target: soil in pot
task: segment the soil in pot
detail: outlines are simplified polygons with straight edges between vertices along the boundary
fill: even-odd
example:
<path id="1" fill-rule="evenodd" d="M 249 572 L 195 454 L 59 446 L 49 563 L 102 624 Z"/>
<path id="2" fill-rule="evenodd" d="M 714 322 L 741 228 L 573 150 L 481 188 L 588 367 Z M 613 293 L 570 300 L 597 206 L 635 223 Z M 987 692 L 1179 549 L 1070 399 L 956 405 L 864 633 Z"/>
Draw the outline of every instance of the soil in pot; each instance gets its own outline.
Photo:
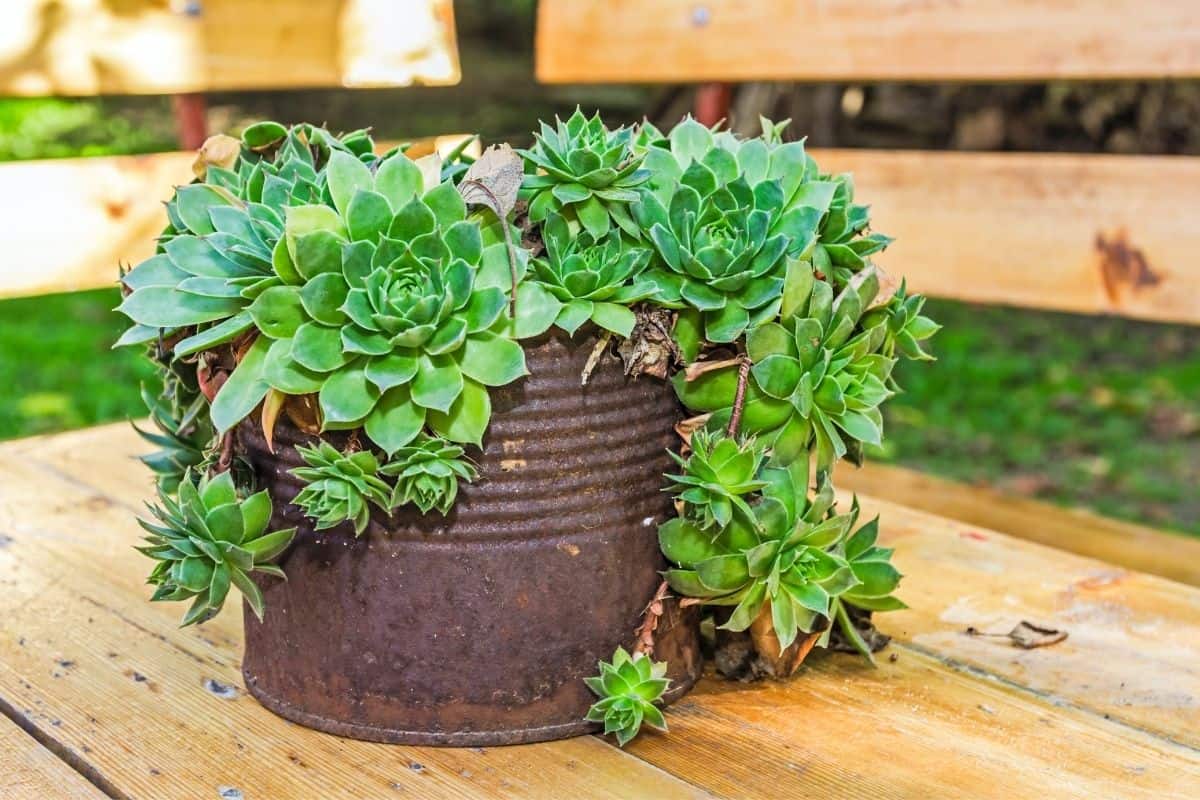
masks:
<path id="1" fill-rule="evenodd" d="M 268 708 L 301 724 L 342 735 L 378 741 L 450 745 L 491 745 L 539 741 L 595 731 L 582 717 L 595 699 L 582 681 L 620 644 L 632 648 L 643 610 L 654 594 L 666 566 L 657 544 L 657 526 L 672 513 L 670 498 L 662 491 L 679 410 L 669 385 L 654 378 L 627 379 L 618 360 L 606 354 L 583 387 L 579 377 L 597 340 L 556 334 L 526 344 L 529 377 L 492 391 L 493 415 L 478 462 L 480 479 L 463 487 L 449 516 L 411 512 L 375 516 L 360 538 L 349 524 L 318 532 L 290 501 L 301 487 L 286 471 L 302 463 L 293 446 L 313 438 L 281 420 L 274 433 L 275 453 L 270 453 L 255 421 L 238 428 L 238 448 L 275 501 L 275 525 L 299 527 L 296 541 L 280 562 L 289 580 L 262 579 L 267 614 L 262 624 L 247 611 L 244 673 L 248 689 Z M 670 663 L 668 701 L 690 689 L 701 669 L 695 609 L 683 613 L 669 600 L 655 636 L 655 657 Z"/>

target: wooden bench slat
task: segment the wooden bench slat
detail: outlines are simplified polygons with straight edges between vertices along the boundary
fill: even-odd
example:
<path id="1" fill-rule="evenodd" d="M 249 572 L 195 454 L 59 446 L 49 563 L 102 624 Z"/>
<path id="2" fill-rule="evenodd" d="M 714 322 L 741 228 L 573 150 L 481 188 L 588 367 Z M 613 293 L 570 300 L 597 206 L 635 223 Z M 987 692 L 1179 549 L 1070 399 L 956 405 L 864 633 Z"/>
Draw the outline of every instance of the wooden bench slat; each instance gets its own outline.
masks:
<path id="1" fill-rule="evenodd" d="M 905 276 L 913 290 L 956 299 L 1090 313 L 1111 313 L 1152 320 L 1200 323 L 1200 294 L 1191 289 L 1200 279 L 1200 239 L 1188 210 L 1200 207 L 1200 157 L 1138 157 L 843 150 L 815 150 L 815 156 L 827 172 L 853 171 L 860 198 L 872 203 L 874 226 L 899 240 L 876 260 L 891 276 Z M 9 210 L 6 258 L 0 264 L 0 297 L 113 285 L 118 262 L 134 263 L 152 253 L 152 240 L 165 222 L 161 204 L 170 194 L 172 185 L 190 180 L 191 154 L 175 154 L 0 164 L 0 194 L 23 199 Z"/>
<path id="2" fill-rule="evenodd" d="M 118 264 L 132 265 L 153 254 L 156 238 L 167 221 L 162 203 L 169 199 L 175 185 L 191 182 L 194 152 L 174 152 L 148 155 L 82 158 L 0 163 L 0 195 L 20 199 L 6 209 L 4 233 L 5 258 L 0 259 L 0 298 L 116 286 Z M 419 154 L 437 149 L 446 152 L 462 141 L 464 133 L 415 140 L 411 153 Z M 382 148 L 395 143 L 381 143 Z"/>
<path id="3" fill-rule="evenodd" d="M 400 4 L 370 0 L 308 0 L 299 16 L 291 0 L 206 0 L 202 3 L 168 3 L 161 0 L 123 0 L 118 10 L 99 0 L 72 0 L 50 3 L 39 0 L 7 0 L 0 17 L 0 95 L 160 94 L 260 88 L 265 89 L 332 86 L 404 86 L 416 83 L 435 85 L 456 84 L 460 77 L 451 0 L 422 0 Z"/>
<path id="4" fill-rule="evenodd" d="M 147 603 L 138 557 L 130 548 L 139 537 L 130 523 L 130 505 L 51 474 L 38 464 L 1 457 L 0 528 L 8 538 L 0 554 L 0 696 L 43 734 L 71 751 L 129 797 L 216 797 L 222 788 L 239 788 L 246 798 L 430 796 L 464 798 L 662 797 L 697 800 L 707 794 L 595 738 L 586 737 L 538 746 L 459 749 L 391 746 L 337 738 L 292 724 L 266 711 L 240 687 L 241 616 L 236 609 L 203 626 L 177 630 L 180 609 Z"/>
<path id="5" fill-rule="evenodd" d="M 15 724 L 12 720 L 0 715 L 0 798 L 55 798 L 59 800 L 104 800 L 107 796 Z"/>
<path id="6" fill-rule="evenodd" d="M 755 686 L 707 682 L 672 714 L 673 736 L 640 739 L 631 752 L 721 796 L 776 797 L 780 786 L 862 786 L 881 797 L 910 796 L 927 786 L 948 794 L 978 793 L 1002 781 L 1011 797 L 1036 797 L 1050 774 L 1061 776 L 1064 796 L 1096 796 L 1110 780 L 1127 796 L 1184 796 L 1200 787 L 1200 757 L 1194 749 L 1153 737 L 1153 732 L 1182 743 L 1194 741 L 1195 711 L 1182 702 L 1168 708 L 1150 708 L 1162 696 L 1196 697 L 1194 656 L 1187 643 L 1198 641 L 1193 619 L 1200 592 L 1146 576 L 1106 574 L 1093 562 L 888 505 L 883 530 L 908 576 L 906 598 L 922 608 L 886 616 L 884 629 L 914 643 L 894 648 L 899 660 L 875 673 L 847 658 L 818 659 L 796 682 Z M 175 610 L 146 605 L 138 586 L 140 565 L 127 547 L 137 535 L 127 516 L 149 487 L 137 464 L 120 463 L 143 448 L 125 425 L 108 427 L 19 441 L 0 447 L 0 470 L 7 476 L 6 492 L 49 492 L 58 506 L 31 518 L 25 504 L 0 495 L 0 529 L 11 530 L 14 519 L 40 519 L 35 540 L 22 532 L 0 557 L 16 552 L 32 582 L 31 557 L 97 584 L 75 594 L 113 598 L 108 605 L 149 632 L 117 631 L 102 647 L 131 651 L 120 639 L 135 635 L 161 650 L 182 647 L 200 658 L 200 672 L 163 689 L 163 695 L 208 699 L 194 689 L 204 673 L 235 683 L 240 641 L 237 621 L 229 614 L 199 630 L 174 632 Z M 1025 652 L 988 642 L 985 650 L 959 632 L 966 625 L 1034 618 L 1057 623 L 1063 614 L 1072 638 L 1055 647 Z M 194 659 L 155 654 L 146 668 L 167 681 L 179 669 L 197 670 Z M 90 496 L 87 534 L 69 532 L 80 494 Z M 75 702 L 59 682 L 43 681 L 61 702 Z M 1135 707 L 1112 709 L 1113 722 L 1104 720 L 1105 704 L 1125 700 Z M 1132 680 L 1122 696 L 1114 696 L 1116 676 Z M 254 713 L 237 708 L 230 712 L 242 726 Z M 1060 603 L 1059 585 L 1077 593 L 1071 603 Z M 1139 650 L 1120 649 L 1119 644 L 1137 633 Z M 59 594 L 58 606 L 79 605 L 78 596 Z M 881 781 L 877 763 L 889 763 L 891 782 Z M 103 575 L 89 574 L 95 564 L 106 564 Z M 873 755 L 868 760 L 847 754 L 848 749 Z M 1128 721 L 1147 730 L 1127 728 L 1116 720 Z M 1162 652 L 1173 642 L 1179 656 Z M 106 635 L 99 626 L 84 635 Z M 39 580 L 52 584 L 49 568 Z"/>
<path id="7" fill-rule="evenodd" d="M 1190 0 L 1070 0 L 974 0 L 968 3 L 946 0 L 900 3 L 887 0 L 826 0 L 820 3 L 785 0 L 698 3 L 691 0 L 660 0 L 648 14 L 644 3 L 633 0 L 543 0 L 538 4 L 537 75 L 541 81 L 556 83 L 788 80 L 1010 80 L 1186 77 L 1200 74 L 1200 7 Z"/>
<path id="8" fill-rule="evenodd" d="M 1200 295 L 1192 288 L 1200 281 L 1199 240 L 1192 216 L 1200 204 L 1200 158 L 1053 154 L 999 154 L 911 151 L 817 150 L 813 153 L 825 172 L 854 172 L 857 198 L 871 204 L 873 227 L 898 240 L 875 260 L 892 276 L 906 278 L 912 290 L 959 300 L 1088 313 L 1108 313 L 1149 320 L 1200 323 Z"/>
<path id="9" fill-rule="evenodd" d="M 839 487 L 981 527 L 1134 570 L 1164 577 L 1194 586 L 1200 586 L 1200 539 L 1161 531 L 1106 517 L 1081 508 L 1068 508 L 940 478 L 915 470 L 888 464 L 869 463 L 858 470 L 848 466 L 839 471 Z"/>

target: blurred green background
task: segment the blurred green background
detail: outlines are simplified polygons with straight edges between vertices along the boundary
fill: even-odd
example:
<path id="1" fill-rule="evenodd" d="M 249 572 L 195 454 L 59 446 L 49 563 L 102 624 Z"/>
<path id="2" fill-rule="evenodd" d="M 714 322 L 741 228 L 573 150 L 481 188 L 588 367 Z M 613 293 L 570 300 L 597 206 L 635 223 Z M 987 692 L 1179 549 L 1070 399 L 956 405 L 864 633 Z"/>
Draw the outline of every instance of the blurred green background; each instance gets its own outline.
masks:
<path id="1" fill-rule="evenodd" d="M 933 300 L 926 311 L 946 327 L 933 341 L 936 364 L 904 364 L 898 377 L 906 391 L 887 405 L 886 446 L 875 456 L 949 477 L 1061 503 L 1088 506 L 1111 516 L 1200 535 L 1200 328 L 962 304 Z M 814 145 L 1140 152 L 1200 152 L 1200 87 L 1194 81 L 1161 84 L 771 86 L 770 112 L 793 116 Z M 464 81 L 453 88 L 210 95 L 209 129 L 232 130 L 255 118 L 323 122 L 336 130 L 372 125 L 383 139 L 473 130 L 491 141 L 526 142 L 536 119 L 574 108 L 599 109 L 612 124 L 648 117 L 668 122 L 690 107 L 689 87 L 545 87 L 532 78 L 532 4 L 477 1 L 456 3 Z M 135 350 L 110 350 L 123 325 L 111 309 L 119 302 L 116 289 L 0 302 L 0 440 L 141 416 L 139 383 L 153 374 Z M 178 146 L 168 98 L 108 98 L 99 100 L 0 100 L 0 161 L 176 150 Z"/>

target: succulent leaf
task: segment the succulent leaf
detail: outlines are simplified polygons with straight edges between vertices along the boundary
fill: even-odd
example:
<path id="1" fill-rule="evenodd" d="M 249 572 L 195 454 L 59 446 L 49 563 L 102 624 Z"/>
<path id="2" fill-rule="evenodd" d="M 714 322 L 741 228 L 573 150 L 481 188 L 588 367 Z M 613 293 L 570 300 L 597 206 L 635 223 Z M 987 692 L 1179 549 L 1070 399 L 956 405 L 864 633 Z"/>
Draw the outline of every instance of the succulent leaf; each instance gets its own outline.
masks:
<path id="1" fill-rule="evenodd" d="M 368 451 L 341 452 L 326 441 L 321 441 L 314 447 L 297 446 L 297 450 L 308 466 L 290 470 L 291 474 L 305 481 L 306 485 L 292 501 L 314 520 L 317 530 L 330 528 L 349 520 L 354 522 L 355 535 L 361 535 L 366 530 L 372 503 L 384 511 L 390 510 L 391 487 L 379 477 L 380 467 L 377 457 Z"/>

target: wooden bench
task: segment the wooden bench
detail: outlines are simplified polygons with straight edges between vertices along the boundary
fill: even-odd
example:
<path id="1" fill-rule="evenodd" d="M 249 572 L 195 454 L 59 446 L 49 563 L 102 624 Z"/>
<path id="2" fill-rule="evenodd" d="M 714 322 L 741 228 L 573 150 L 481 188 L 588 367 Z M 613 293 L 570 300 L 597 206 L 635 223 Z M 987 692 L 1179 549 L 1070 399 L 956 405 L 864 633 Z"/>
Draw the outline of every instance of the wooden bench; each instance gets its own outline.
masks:
<path id="1" fill-rule="evenodd" d="M 1021 0 L 894 2 L 706 2 L 663 0 L 650 12 L 632 0 L 545 0 L 538 6 L 537 75 L 550 83 L 798 80 L 802 81 L 941 80 L 968 81 L 1200 77 L 1200 6 L 1190 0 Z M 1082 313 L 1114 314 L 1161 322 L 1200 323 L 1199 227 L 1193 221 L 1200 208 L 1200 158 L 1058 154 L 848 150 L 813 150 L 822 170 L 854 173 L 857 195 L 871 203 L 873 224 L 898 240 L 878 261 L 890 274 L 906 276 L 910 288 L 935 297 Z M 841 473 L 841 486 L 1200 586 L 1200 542 L 1153 529 L 939 480 L 893 466 L 872 464 Z"/>
<path id="2" fill-rule="evenodd" d="M 134 457 L 147 448 L 126 424 L 118 424 L 0 444 L 0 798 L 393 798 L 743 798 L 820 797 L 1195 798 L 1200 786 L 1200 589 L 1026 540 L 1048 529 L 1041 512 L 1002 519 L 1020 539 L 962 519 L 972 502 L 938 515 L 862 493 L 866 513 L 884 513 L 883 539 L 907 576 L 902 593 L 912 607 L 880 621 L 895 640 L 874 671 L 850 655 L 813 656 L 794 681 L 746 685 L 707 679 L 669 713 L 670 735 L 642 735 L 624 752 L 598 736 L 519 747 L 456 750 L 378 745 L 333 737 L 290 724 L 259 706 L 241 687 L 241 616 L 226 613 L 211 623 L 180 630 L 177 608 L 147 602 L 144 559 L 132 549 L 142 534 L 133 519 L 151 493 L 150 478 Z M 159 223 L 155 202 L 189 174 L 190 154 L 171 154 L 128 160 L 71 160 L 49 165 L 0 165 L 0 191 L 22 174 L 27 186 L 56 186 L 9 205 L 5 264 L 25 259 L 21 271 L 0 274 L 0 287 L 37 272 L 11 294 L 111 285 L 114 260 L 139 258 Z M 898 171 L 906 158 L 942 166 L 940 187 L 971 201 L 974 159 L 920 154 L 824 153 L 823 164 L 853 166 L 864 184 L 863 156 L 879 158 L 879 176 L 895 175 L 891 212 L 883 179 L 862 190 L 890 220 L 904 210 L 911 180 Z M 1001 637 L 967 635 L 967 628 L 1002 634 L 1023 619 L 1065 630 L 1069 638 L 1051 647 L 1022 651 Z M 542 28 L 575 12 L 596 16 L 599 3 L 542 0 Z M 56 227 L 25 235 L 50 210 L 78 216 L 84 233 L 67 240 Z M 613 17 L 589 35 L 638 21 L 637 3 L 608 2 Z M 1174 239 L 1155 239 L 1155 247 L 1181 255 L 1194 231 L 1182 220 Z M 1013 195 L 1015 221 L 1040 204 L 1031 192 Z M 674 11 L 693 13 L 694 4 L 664 2 L 664 26 Z M 953 240 L 967 258 L 973 251 L 966 226 Z M 889 265 L 929 283 L 917 262 Z M 1194 191 L 1163 173 L 1158 185 L 1180 192 Z M 915 214 L 901 236 L 919 236 L 923 223 Z M 107 193 L 116 185 L 123 201 L 112 214 Z M 577 56 L 608 46 L 595 38 L 590 50 L 576 41 Z M 264 14 L 260 23 L 285 25 L 286 17 Z M 1077 215 L 1104 207 L 1093 195 Z M 1147 309 L 1169 303 L 1137 294 Z M 1145 220 L 1129 216 L 1130 230 L 1139 233 Z M 989 230 L 981 209 L 974 230 Z M 940 502 L 957 495 L 935 486 Z M 1183 213 L 1168 202 L 1157 213 Z M 753 4 L 728 4 L 751 15 Z"/>

